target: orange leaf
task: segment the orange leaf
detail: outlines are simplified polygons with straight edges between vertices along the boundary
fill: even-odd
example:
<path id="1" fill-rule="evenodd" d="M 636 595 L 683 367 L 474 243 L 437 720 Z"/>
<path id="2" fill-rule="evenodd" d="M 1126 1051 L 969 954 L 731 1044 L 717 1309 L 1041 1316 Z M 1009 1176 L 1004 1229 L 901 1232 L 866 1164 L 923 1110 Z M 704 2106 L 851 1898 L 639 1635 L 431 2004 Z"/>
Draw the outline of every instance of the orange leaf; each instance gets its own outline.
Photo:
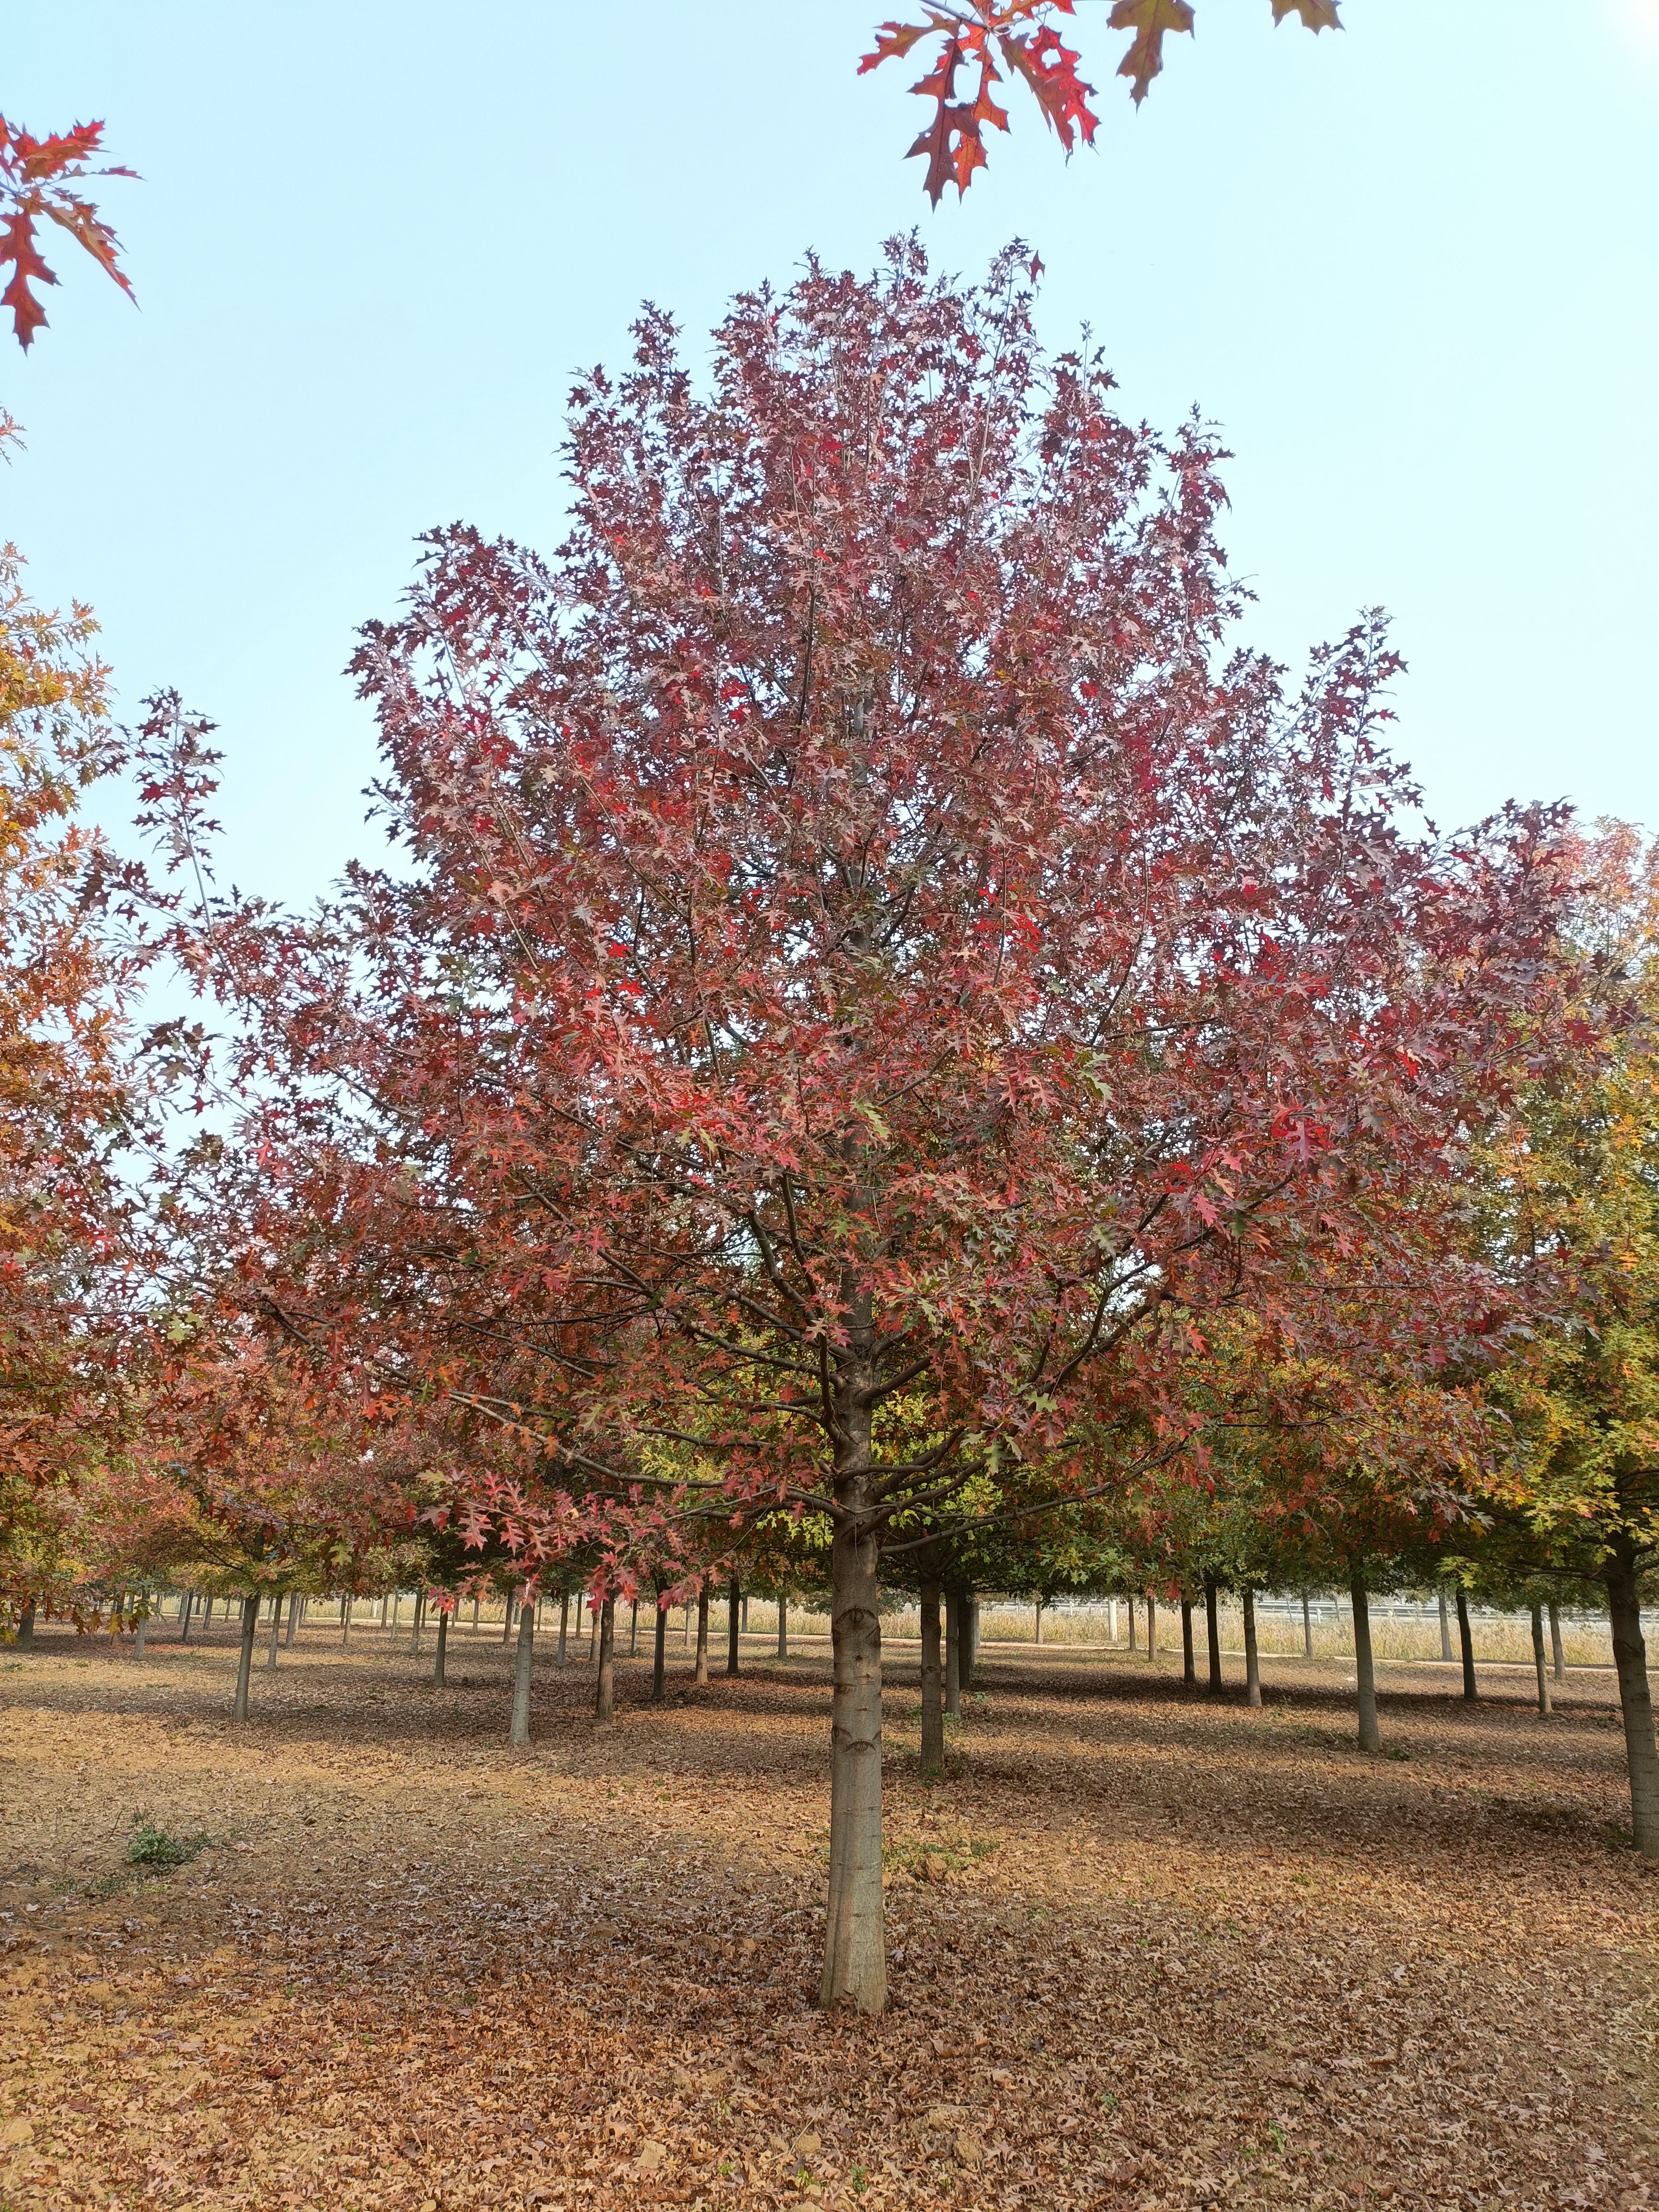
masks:
<path id="1" fill-rule="evenodd" d="M 15 332 L 20 344 L 27 350 L 37 329 L 47 322 L 44 309 L 29 288 L 32 282 L 54 285 L 58 279 L 36 250 L 33 218 L 27 212 L 18 212 L 5 221 L 0 248 L 0 267 L 9 261 L 15 264 L 13 275 L 0 299 L 0 306 L 12 310 Z"/>
<path id="2" fill-rule="evenodd" d="M 1340 29 L 1341 26 L 1339 19 L 1337 0 L 1272 0 L 1275 26 L 1294 11 L 1304 27 L 1316 33 L 1325 28 Z"/>

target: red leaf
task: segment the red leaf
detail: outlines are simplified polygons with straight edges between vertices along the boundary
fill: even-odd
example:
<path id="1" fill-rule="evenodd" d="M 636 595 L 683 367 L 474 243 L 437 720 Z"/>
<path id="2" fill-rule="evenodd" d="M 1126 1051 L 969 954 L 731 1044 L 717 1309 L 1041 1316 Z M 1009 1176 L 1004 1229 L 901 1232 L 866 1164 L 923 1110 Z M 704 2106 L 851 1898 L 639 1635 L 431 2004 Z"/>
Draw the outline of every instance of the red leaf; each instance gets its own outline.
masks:
<path id="1" fill-rule="evenodd" d="M 33 220 L 29 214 L 20 212 L 9 218 L 3 225 L 3 242 L 0 242 L 0 268 L 9 262 L 14 264 L 13 275 L 0 299 L 0 306 L 12 310 L 15 333 L 21 346 L 27 349 L 36 330 L 46 323 L 46 312 L 29 289 L 32 282 L 55 285 L 58 279 L 36 250 Z"/>

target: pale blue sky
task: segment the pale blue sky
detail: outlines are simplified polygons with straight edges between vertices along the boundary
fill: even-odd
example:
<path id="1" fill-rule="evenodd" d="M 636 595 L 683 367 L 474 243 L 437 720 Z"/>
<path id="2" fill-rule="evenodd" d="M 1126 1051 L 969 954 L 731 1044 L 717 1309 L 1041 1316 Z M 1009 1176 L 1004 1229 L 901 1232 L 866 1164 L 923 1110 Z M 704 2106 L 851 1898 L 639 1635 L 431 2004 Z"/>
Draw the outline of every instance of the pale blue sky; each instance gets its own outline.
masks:
<path id="1" fill-rule="evenodd" d="M 1260 592 L 1256 634 L 1289 657 L 1381 601 L 1410 660 L 1399 738 L 1443 822 L 1519 797 L 1561 795 L 1659 825 L 1659 0 L 1346 0 L 1343 37 L 1271 29 L 1267 0 L 1209 0 L 1138 116 L 1113 82 L 1103 0 L 1080 0 L 1079 38 L 1103 90 L 1100 150 L 1065 165 L 1026 101 L 966 203 L 930 213 L 901 151 L 921 115 L 900 73 L 853 74 L 881 0 L 55 0 L 8 23 L 0 108 L 37 131 L 94 114 L 145 182 L 104 188 L 143 304 L 137 313 L 68 244 L 33 357 L 0 351 L 0 398 L 27 426 L 29 450 L 0 475 L 0 529 L 28 555 L 40 595 L 94 602 L 126 708 L 164 683 L 221 721 L 228 757 L 228 860 L 245 886 L 306 897 L 358 846 L 370 732 L 340 673 L 359 621 L 393 609 L 422 527 L 459 517 L 550 548 L 560 532 L 560 410 L 573 368 L 622 356 L 635 303 L 653 297 L 700 339 L 732 289 L 789 273 L 805 248 L 865 268 L 884 235 L 916 222 L 939 264 L 972 272 L 1016 233 L 1048 263 L 1042 319 L 1056 344 L 1089 321 L 1118 369 L 1126 410 L 1169 426 L 1195 401 L 1234 447 L 1228 550 Z"/>

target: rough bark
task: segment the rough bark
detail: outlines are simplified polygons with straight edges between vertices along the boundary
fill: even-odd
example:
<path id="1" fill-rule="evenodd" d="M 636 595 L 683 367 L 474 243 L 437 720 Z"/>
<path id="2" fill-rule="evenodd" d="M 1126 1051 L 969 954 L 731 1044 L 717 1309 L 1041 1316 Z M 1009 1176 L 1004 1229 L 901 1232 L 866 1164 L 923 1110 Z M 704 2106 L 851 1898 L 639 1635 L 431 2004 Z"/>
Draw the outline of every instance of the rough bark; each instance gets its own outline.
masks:
<path id="1" fill-rule="evenodd" d="M 1633 1842 L 1644 1858 L 1659 1858 L 1659 1760 L 1639 1605 L 1639 1558 L 1632 1538 L 1622 1532 L 1613 1541 L 1604 1572 L 1626 1741 L 1632 1805 Z"/>
<path id="2" fill-rule="evenodd" d="M 707 1588 L 699 1590 L 696 1613 L 696 1641 L 694 1680 L 698 1685 L 706 1685 L 709 1680 L 709 1598 Z"/>
<path id="3" fill-rule="evenodd" d="M 1246 1668 L 1246 1697 L 1248 1706 L 1260 1708 L 1262 1703 L 1253 1589 L 1247 1585 L 1241 1593 L 1242 1600 Z"/>
<path id="4" fill-rule="evenodd" d="M 1472 1637 L 1466 1591 L 1460 1583 L 1455 1594 L 1459 1635 L 1464 1699 L 1474 1702 L 1478 1695 Z"/>
<path id="5" fill-rule="evenodd" d="M 1381 1749 L 1370 1625 L 1367 1592 L 1358 1569 L 1354 1570 L 1351 1583 L 1358 1697 L 1358 1741 L 1362 1750 L 1374 1753 Z"/>
<path id="6" fill-rule="evenodd" d="M 509 1740 L 513 1747 L 528 1746 L 531 1739 L 531 1709 L 535 1607 L 525 1603 L 520 1608 Z"/>
<path id="7" fill-rule="evenodd" d="M 195 1593 L 187 1591 L 181 1605 L 181 1625 L 180 1641 L 184 1644 L 188 1644 L 191 1620 L 194 1610 Z"/>
<path id="8" fill-rule="evenodd" d="M 867 1303 L 850 1317 L 854 1356 L 848 1361 L 848 1378 L 838 1393 L 835 1495 L 840 1514 L 832 1545 L 834 1676 L 830 1884 L 820 2002 L 826 2008 L 848 2002 L 862 2014 L 881 2014 L 887 1998 L 882 1877 L 881 1658 L 875 1513 L 878 1486 L 871 1469 L 871 1412 L 865 1395 L 874 1379 Z"/>
<path id="9" fill-rule="evenodd" d="M 660 1705 L 663 1701 L 665 1682 L 665 1640 L 667 1613 L 665 1604 L 659 1595 L 655 1610 L 651 1702 Z"/>
<path id="10" fill-rule="evenodd" d="M 614 1599 L 607 1595 L 603 1601 L 597 1616 L 599 1644 L 594 1720 L 600 1724 L 610 1724 L 614 1717 Z"/>
<path id="11" fill-rule="evenodd" d="M 445 1687 L 446 1677 L 447 1643 L 451 1617 L 448 1608 L 441 1608 L 438 1619 L 433 1679 L 434 1687 Z"/>
<path id="12" fill-rule="evenodd" d="M 787 1660 L 787 1596 L 781 1591 L 777 1600 L 777 1631 L 776 1657 L 781 1662 Z"/>
<path id="13" fill-rule="evenodd" d="M 920 1584 L 921 1722 L 921 1770 L 925 1778 L 941 1775 L 944 1768 L 943 1688 L 940 1622 L 940 1584 L 936 1576 L 924 1576 Z"/>
<path id="14" fill-rule="evenodd" d="M 1548 1717 L 1553 1710 L 1547 1663 L 1542 1609 L 1540 1604 L 1534 1602 L 1530 1607 L 1531 1630 L 1536 1683 L 1537 1705 L 1540 1717 Z"/>
<path id="15" fill-rule="evenodd" d="M 292 1648 L 299 1620 L 301 1600 L 299 1592 L 290 1593 L 289 1601 L 286 1626 L 283 1640 L 286 1647 Z"/>
<path id="16" fill-rule="evenodd" d="M 570 1605 L 568 1590 L 561 1592 L 560 1609 L 556 1663 L 562 1669 L 566 1667 Z"/>
<path id="17" fill-rule="evenodd" d="M 960 1611 L 958 1593 L 948 1589 L 945 1595 L 945 1707 L 947 1717 L 959 1718 L 961 1690 L 960 1658 Z"/>
<path id="18" fill-rule="evenodd" d="M 1181 1602 L 1183 1687 L 1196 1687 L 1196 1674 L 1193 1622 L 1193 1609 L 1190 1599 L 1183 1593 Z"/>
<path id="19" fill-rule="evenodd" d="M 1565 1670 L 1559 1608 L 1556 1602 L 1551 1601 L 1547 1607 L 1553 1656 L 1553 1668 L 1554 1680 L 1557 1684 L 1565 1684 Z"/>
<path id="20" fill-rule="evenodd" d="M 33 1603 L 24 1608 L 20 1618 L 15 1647 L 20 1653 L 31 1653 L 33 1649 L 36 1610 Z"/>
<path id="21" fill-rule="evenodd" d="M 259 1599 L 257 1594 L 246 1596 L 242 1601 L 242 1616 L 238 1675 L 232 1716 L 234 1723 L 246 1723 L 248 1717 L 248 1700 Z"/>
<path id="22" fill-rule="evenodd" d="M 1438 1592 L 1438 1615 L 1441 1644 L 1441 1656 L 1443 1663 L 1449 1663 L 1453 1656 L 1450 1637 L 1449 1612 L 1446 1593 L 1443 1586 Z"/>

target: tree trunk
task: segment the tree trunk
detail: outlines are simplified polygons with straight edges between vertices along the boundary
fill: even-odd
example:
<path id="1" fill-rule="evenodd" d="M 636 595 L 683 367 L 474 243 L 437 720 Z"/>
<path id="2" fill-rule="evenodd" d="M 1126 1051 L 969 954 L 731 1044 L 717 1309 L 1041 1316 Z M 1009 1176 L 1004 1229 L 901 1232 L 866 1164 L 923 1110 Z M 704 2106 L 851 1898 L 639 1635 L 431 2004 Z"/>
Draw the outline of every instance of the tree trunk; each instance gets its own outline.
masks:
<path id="1" fill-rule="evenodd" d="M 1310 1601 L 1305 1591 L 1302 1598 L 1302 1606 L 1304 1636 L 1304 1657 L 1310 1661 L 1314 1657 L 1314 1650 Z"/>
<path id="2" fill-rule="evenodd" d="M 861 2014 L 880 2014 L 887 1999 L 882 1875 L 882 1685 L 877 1537 L 870 1517 L 876 1501 L 876 1482 L 870 1470 L 871 1412 L 851 1386 L 842 1395 L 835 1497 L 845 1516 L 836 1527 L 832 1547 L 834 1685 L 830 1883 L 820 2002 L 826 2008 L 848 2002 Z M 855 1340 L 869 1334 L 867 1305 L 852 1318 Z M 867 1385 L 866 1361 L 848 1362 Z"/>
<path id="3" fill-rule="evenodd" d="M 1659 1858 L 1659 1760 L 1639 1605 L 1639 1564 L 1634 1540 L 1623 1532 L 1614 1540 L 1604 1572 L 1626 1746 L 1635 1849 L 1646 1859 Z"/>
<path id="4" fill-rule="evenodd" d="M 1262 1705 L 1253 1589 L 1246 1584 L 1241 1594 L 1243 1612 L 1246 1668 L 1246 1690 L 1247 1705 L 1258 1709 Z"/>
<path id="5" fill-rule="evenodd" d="M 1380 1751 L 1380 1745 L 1367 1592 L 1358 1571 L 1354 1570 L 1351 1584 L 1358 1692 L 1358 1740 L 1361 1749 L 1372 1753 Z"/>
<path id="6" fill-rule="evenodd" d="M 1204 1586 L 1207 1649 L 1207 1694 L 1217 1698 L 1222 1693 L 1223 1685 L 1218 1611 L 1218 1583 L 1214 1577 L 1206 1577 Z"/>
<path id="7" fill-rule="evenodd" d="M 1443 1586 L 1438 1592 L 1438 1613 L 1442 1662 L 1449 1664 L 1452 1658 L 1449 1606 L 1445 1591 Z"/>
<path id="8" fill-rule="evenodd" d="M 920 1586 L 921 1723 L 921 1771 L 925 1778 L 941 1775 L 944 1770 L 943 1689 L 939 1607 L 940 1588 L 937 1577 L 924 1577 Z"/>
<path id="9" fill-rule="evenodd" d="M 248 1717 L 248 1697 L 259 1601 L 256 1593 L 245 1597 L 242 1602 L 242 1620 L 238 1675 L 232 1716 L 234 1723 L 246 1723 Z"/>
<path id="10" fill-rule="evenodd" d="M 692 1616 L 693 1609 L 689 1601 L 684 1608 L 683 1633 L 683 1650 L 689 1650 L 691 1644 Z"/>
<path id="11" fill-rule="evenodd" d="M 960 1646 L 961 1624 L 959 1595 L 954 1589 L 945 1592 L 945 1708 L 947 1717 L 959 1718 L 961 1693 Z"/>
<path id="12" fill-rule="evenodd" d="M 180 1613 L 180 1640 L 182 1644 L 188 1644 L 191 1620 L 194 1609 L 195 1595 L 194 1592 L 186 1592 L 181 1602 Z M 32 1630 L 32 1607 L 30 1625 Z"/>
<path id="13" fill-rule="evenodd" d="M 958 1685 L 960 1695 L 971 1693 L 977 1655 L 979 1626 L 979 1605 L 975 1594 L 970 1590 L 960 1593 L 958 1631 Z"/>
<path id="14" fill-rule="evenodd" d="M 1183 1593 L 1181 1601 L 1183 1687 L 1189 1688 L 1196 1686 L 1196 1676 L 1192 1610 L 1190 1598 Z"/>
<path id="15" fill-rule="evenodd" d="M 601 1607 L 594 1605 L 590 1599 L 589 1605 L 590 1624 L 588 1662 L 597 1664 L 599 1648 L 600 1620 Z"/>
<path id="16" fill-rule="evenodd" d="M 730 1579 L 728 1589 L 727 1657 L 726 1671 L 728 1677 L 736 1677 L 739 1670 L 740 1595 L 738 1578 L 734 1573 Z"/>
<path id="17" fill-rule="evenodd" d="M 706 1685 L 709 1680 L 709 1598 L 708 1590 L 705 1587 L 700 1589 L 697 1601 L 696 1645 L 694 1680 L 696 1684 Z"/>
<path id="18" fill-rule="evenodd" d="M 1043 1601 L 1040 1599 L 1036 1601 L 1035 1611 L 1035 1644 L 1040 1647 L 1042 1641 L 1042 1620 L 1044 1608 Z"/>
<path id="19" fill-rule="evenodd" d="M 1128 1650 L 1131 1655 L 1136 1654 L 1139 1649 L 1138 1634 L 1138 1601 L 1133 1594 L 1127 1598 L 1127 1606 L 1128 1636 Z"/>
<path id="20" fill-rule="evenodd" d="M 471 1632 L 476 1635 L 479 1632 L 480 1623 L 481 1599 L 476 1593 L 472 1603 L 472 1614 Z"/>
<path id="21" fill-rule="evenodd" d="M 389 1631 L 390 1640 L 394 1644 L 398 1631 L 400 1611 L 401 1590 L 393 1593 L 392 1597 Z"/>
<path id="22" fill-rule="evenodd" d="M 1460 1583 L 1455 1595 L 1459 1633 L 1464 1699 L 1474 1702 L 1478 1694 L 1471 1630 L 1466 1591 Z"/>
<path id="23" fill-rule="evenodd" d="M 629 1656 L 631 1661 L 636 1655 L 637 1644 L 637 1619 L 639 1608 L 638 1601 L 635 1599 L 630 1605 L 630 1636 Z"/>
<path id="24" fill-rule="evenodd" d="M 343 1648 L 348 1648 L 353 1607 L 351 1599 L 349 1595 L 343 1599 L 341 1613 Z"/>
<path id="25" fill-rule="evenodd" d="M 503 1647 L 507 1645 L 510 1640 L 514 1612 L 514 1592 L 510 1587 L 506 1593 L 504 1609 L 504 1622 L 502 1639 Z"/>
<path id="26" fill-rule="evenodd" d="M 654 1628 L 651 1699 L 653 1704 L 661 1704 L 664 1698 L 665 1679 L 665 1660 L 666 1607 L 659 1595 L 656 1606 Z"/>
<path id="27" fill-rule="evenodd" d="M 780 1592 L 777 1601 L 777 1635 L 776 1656 L 780 1662 L 787 1659 L 787 1596 Z"/>
<path id="28" fill-rule="evenodd" d="M 1117 1598 L 1112 1597 L 1108 1601 L 1109 1620 L 1109 1642 L 1115 1650 L 1119 1636 L 1119 1606 Z"/>
<path id="29" fill-rule="evenodd" d="M 595 1721 L 601 1724 L 609 1724 L 614 1720 L 614 1598 L 608 1595 L 603 1601 L 596 1616 L 599 1643 L 595 1708 Z"/>
<path id="30" fill-rule="evenodd" d="M 36 1610 L 35 1605 L 29 1603 L 20 1615 L 16 1642 L 16 1648 L 20 1653 L 31 1653 L 33 1649 Z"/>
<path id="31" fill-rule="evenodd" d="M 1557 1684 L 1565 1684 L 1565 1674 L 1559 1607 L 1556 1602 L 1551 1601 L 1548 1606 L 1548 1619 L 1552 1646 L 1553 1676 Z"/>
<path id="32" fill-rule="evenodd" d="M 742 1632 L 746 1634 L 749 1630 L 749 1596 L 745 1593 L 741 1598 L 741 1626 Z"/>
<path id="33" fill-rule="evenodd" d="M 446 1672 L 447 1643 L 451 1615 L 447 1607 L 439 1611 L 433 1680 L 434 1687 L 445 1687 Z"/>
<path id="34" fill-rule="evenodd" d="M 268 1654 L 266 1663 L 267 1670 L 275 1670 L 276 1666 L 282 1612 L 282 1598 L 273 1591 L 270 1601 L 270 1617 Z"/>
<path id="35" fill-rule="evenodd" d="M 1550 1717 L 1552 1711 L 1552 1700 L 1546 1661 L 1543 1615 L 1540 1603 L 1534 1602 L 1530 1607 L 1531 1628 L 1536 1681 L 1537 1703 L 1540 1717 Z"/>
<path id="36" fill-rule="evenodd" d="M 567 1590 L 561 1593 L 559 1620 L 556 1664 L 561 1670 L 566 1667 L 570 1602 L 569 1594 Z"/>
<path id="37" fill-rule="evenodd" d="M 525 1602 L 520 1608 L 509 1740 L 511 1747 L 527 1747 L 531 1739 L 531 1708 L 535 1607 Z"/>
<path id="38" fill-rule="evenodd" d="M 411 1656 L 419 1656 L 421 1635 L 427 1604 L 427 1594 L 423 1589 L 416 1593 L 415 1604 L 411 1644 Z"/>
<path id="39" fill-rule="evenodd" d="M 141 1661 L 144 1655 L 148 1615 L 148 1610 L 139 1610 L 135 1625 L 134 1658 Z"/>
<path id="40" fill-rule="evenodd" d="M 202 1625 L 204 1637 L 210 1628 L 214 1601 L 213 1596 L 210 1593 L 205 1601 Z"/>
<path id="41" fill-rule="evenodd" d="M 1155 1598 L 1148 1593 L 1146 1599 L 1147 1613 L 1147 1657 L 1150 1664 L 1155 1664 L 1157 1658 L 1157 1623 Z"/>
<path id="42" fill-rule="evenodd" d="M 301 1602 L 300 1593 L 295 1592 L 289 1595 L 286 1628 L 284 1633 L 284 1643 L 286 1647 L 292 1648 L 298 1623 Z"/>

